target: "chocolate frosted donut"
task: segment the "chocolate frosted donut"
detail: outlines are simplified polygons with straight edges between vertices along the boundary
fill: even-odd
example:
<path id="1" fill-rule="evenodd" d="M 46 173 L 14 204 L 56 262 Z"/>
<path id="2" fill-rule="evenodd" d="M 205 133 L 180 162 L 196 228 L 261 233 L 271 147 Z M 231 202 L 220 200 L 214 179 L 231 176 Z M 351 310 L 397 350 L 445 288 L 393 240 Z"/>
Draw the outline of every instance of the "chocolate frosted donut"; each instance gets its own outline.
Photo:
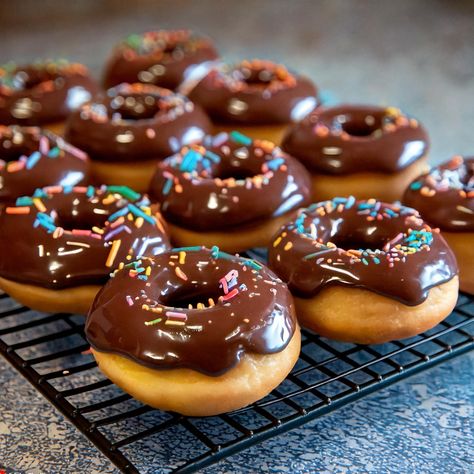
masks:
<path id="1" fill-rule="evenodd" d="M 466 158 L 459 156 L 454 156 L 451 160 L 433 169 L 428 173 L 421 176 L 411 183 L 404 195 L 403 202 L 418 209 L 423 217 L 431 224 L 440 227 L 444 236 L 455 253 L 457 258 L 460 270 L 460 289 L 474 294 L 474 157 Z"/>
<path id="2" fill-rule="evenodd" d="M 284 284 L 269 270 L 253 260 L 227 254 L 215 248 L 211 250 L 199 247 L 175 249 L 152 258 L 144 258 L 128 265 L 117 273 L 98 295 L 89 313 L 86 328 L 86 336 L 96 350 L 122 354 L 140 363 L 156 368 L 166 369 L 186 367 L 210 375 L 219 375 L 235 366 L 246 352 L 269 354 L 282 351 L 288 344 L 296 329 L 296 321 L 292 306 L 291 297 Z M 144 269 L 141 274 L 148 275 L 141 281 L 135 274 L 140 267 Z"/>
<path id="3" fill-rule="evenodd" d="M 379 343 L 413 336 L 432 327 L 449 315 L 456 303 L 458 291 L 458 270 L 455 257 L 438 230 L 430 227 L 422 220 L 416 210 L 399 205 L 382 203 L 373 199 L 362 201 L 349 197 L 320 202 L 300 211 L 298 218 L 284 226 L 275 237 L 269 249 L 269 266 L 287 283 L 294 294 L 298 318 L 302 324 L 326 337 L 360 343 Z"/>
<path id="4" fill-rule="evenodd" d="M 89 161 L 87 155 L 82 151 L 67 143 L 61 138 L 47 131 L 43 131 L 36 127 L 0 126 L 0 202 L 13 202 L 17 197 L 31 194 L 38 188 L 48 185 L 71 186 L 87 183 L 89 178 Z"/>
<path id="5" fill-rule="evenodd" d="M 116 46 L 108 62 L 104 76 L 104 84 L 108 88 L 124 82 L 132 83 L 137 82 L 152 84 L 170 89 L 176 89 L 192 70 L 201 65 L 205 65 L 217 58 L 218 54 L 210 39 L 195 34 L 188 30 L 178 30 L 174 31 L 158 30 L 144 33 L 140 35 L 134 34 L 129 36 Z"/>
<path id="6" fill-rule="evenodd" d="M 201 139 L 210 127 L 206 115 L 188 99 L 167 89 L 137 83 L 135 84 L 122 84 L 98 96 L 92 101 L 85 104 L 70 117 L 65 135 L 71 143 L 88 152 L 93 160 L 131 163 L 141 161 L 162 159 L 176 151 L 184 144 Z"/>
<path id="7" fill-rule="evenodd" d="M 296 220 L 283 227 L 270 246 L 269 264 L 283 280 L 287 281 L 291 290 L 302 296 L 313 296 L 327 285 L 344 285 L 362 288 L 393 298 L 407 305 L 418 305 L 426 299 L 429 289 L 452 279 L 458 273 L 454 256 L 437 230 L 429 227 L 421 218 L 416 210 L 396 204 L 387 204 L 374 200 L 358 201 L 349 196 L 315 204 L 300 212 Z"/>
<path id="8" fill-rule="evenodd" d="M 421 176 L 411 183 L 404 195 L 404 203 L 417 209 L 426 220 L 432 224 L 438 226 L 443 230 L 463 232 L 474 232 L 474 157 L 464 158 L 458 155 L 454 157 L 449 161 L 437 167 L 432 168 L 430 172 Z"/>
<path id="9" fill-rule="evenodd" d="M 48 302 L 48 297 L 82 285 L 94 285 L 95 293 L 108 278 L 110 271 L 124 264 L 122 262 L 145 255 L 154 255 L 168 248 L 168 240 L 159 213 L 153 211 L 147 198 L 124 186 L 94 187 L 51 186 L 36 191 L 32 197 L 19 197 L 15 206 L 8 206 L 0 213 L 0 238 L 3 250 L 0 254 L 0 287 L 22 302 L 25 298 L 14 293 L 16 286 L 9 283 L 25 284 L 29 287 L 42 287 L 46 293 L 44 302 Z"/>
<path id="10" fill-rule="evenodd" d="M 188 92 L 188 96 L 195 102 L 203 106 L 213 120 L 218 123 L 241 124 L 284 124 L 300 120 L 317 105 L 317 90 L 314 84 L 308 79 L 288 71 L 285 66 L 268 61 L 255 59 L 250 61 L 246 60 L 235 65 L 221 64 L 216 66 Z"/>
<path id="11" fill-rule="evenodd" d="M 418 121 L 405 115 L 396 108 L 354 105 L 342 105 L 329 108 L 318 108 L 302 121 L 291 128 L 283 139 L 282 148 L 302 162 L 313 175 L 314 200 L 331 198 L 335 195 L 351 193 L 360 198 L 372 196 L 389 201 L 400 199 L 404 189 L 413 178 L 422 172 L 425 158 L 429 145 L 427 132 Z"/>
<path id="12" fill-rule="evenodd" d="M 309 177 L 304 167 L 269 141 L 253 140 L 235 131 L 229 134 L 222 133 L 213 137 L 208 137 L 200 144 L 185 147 L 178 153 L 160 163 L 151 184 L 150 192 L 162 205 L 162 211 L 168 221 L 183 228 L 198 232 L 244 232 L 248 227 L 260 225 L 289 213 L 307 202 L 310 194 Z M 234 237 L 235 245 L 239 245 L 239 237 Z M 198 240 L 202 235 L 194 237 Z"/>
<path id="13" fill-rule="evenodd" d="M 89 75 L 87 68 L 83 65 L 62 60 L 55 62 L 51 61 L 39 62 L 24 66 L 20 66 L 10 63 L 0 67 L 0 124 L 43 125 L 64 120 L 69 114 L 96 93 L 98 89 L 96 84 Z"/>
<path id="14" fill-rule="evenodd" d="M 92 101 L 85 104 L 71 116 L 67 124 L 66 137 L 71 143 L 88 152 L 91 158 L 94 177 L 99 182 L 109 184 L 122 183 L 144 192 L 147 188 L 157 161 L 169 156 L 183 145 L 200 140 L 211 128 L 209 120 L 203 111 L 186 98 L 169 90 L 150 85 L 136 84 L 122 84 L 97 97 Z"/>

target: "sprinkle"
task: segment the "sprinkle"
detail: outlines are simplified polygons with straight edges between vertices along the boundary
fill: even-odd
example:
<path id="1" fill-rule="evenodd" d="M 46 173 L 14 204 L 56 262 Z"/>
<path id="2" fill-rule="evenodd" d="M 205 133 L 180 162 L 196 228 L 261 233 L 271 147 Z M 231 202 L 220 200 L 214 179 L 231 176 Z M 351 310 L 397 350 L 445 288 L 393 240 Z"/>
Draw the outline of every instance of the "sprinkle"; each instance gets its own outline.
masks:
<path id="1" fill-rule="evenodd" d="M 155 219 L 147 214 L 138 207 L 133 204 L 129 203 L 128 208 L 136 217 L 141 217 L 148 222 L 154 225 L 155 223 Z"/>
<path id="2" fill-rule="evenodd" d="M 55 228 L 53 232 L 53 238 L 55 239 L 59 238 L 64 234 L 64 230 L 63 228 L 58 226 L 58 227 Z"/>
<path id="3" fill-rule="evenodd" d="M 135 225 L 137 228 L 141 228 L 144 222 L 144 219 L 141 217 L 137 217 L 135 221 Z"/>
<path id="4" fill-rule="evenodd" d="M 171 325 L 180 326 L 184 326 L 186 322 L 182 321 L 167 320 L 165 323 L 165 325 Z"/>
<path id="5" fill-rule="evenodd" d="M 252 143 L 252 139 L 241 133 L 237 131 L 231 131 L 229 135 L 230 137 L 235 143 L 247 146 L 250 146 Z"/>
<path id="6" fill-rule="evenodd" d="M 20 206 L 22 207 L 7 207 L 6 209 L 6 213 L 9 214 L 29 214 L 30 212 L 30 207 L 24 206 Z"/>
<path id="7" fill-rule="evenodd" d="M 236 296 L 239 292 L 240 291 L 236 288 L 233 289 L 233 290 L 228 293 L 224 296 L 221 298 L 225 301 L 226 301 Z"/>
<path id="8" fill-rule="evenodd" d="M 175 268 L 175 272 L 177 276 L 177 277 L 185 281 L 189 280 L 188 279 L 188 278 L 184 272 L 178 267 Z"/>
<path id="9" fill-rule="evenodd" d="M 162 321 L 162 318 L 158 318 L 150 321 L 145 321 L 144 325 L 149 326 L 157 324 Z"/>
<path id="10" fill-rule="evenodd" d="M 201 250 L 202 247 L 200 246 L 191 246 L 187 247 L 184 247 L 174 248 L 170 251 L 174 252 L 178 252 L 182 251 L 187 252 L 192 252 Z"/>
<path id="11" fill-rule="evenodd" d="M 115 193 L 119 194 L 125 198 L 134 201 L 138 200 L 141 196 L 141 195 L 127 186 L 107 186 L 107 192 L 111 193 Z"/>
<path id="12" fill-rule="evenodd" d="M 173 180 L 171 179 L 167 179 L 164 184 L 163 186 L 162 193 L 165 195 L 169 194 L 169 193 L 171 189 L 173 184 Z"/>
<path id="13" fill-rule="evenodd" d="M 285 252 L 286 251 L 290 250 L 293 246 L 292 242 L 290 241 L 288 241 L 284 247 Z"/>
<path id="14" fill-rule="evenodd" d="M 196 306 L 198 310 L 200 310 L 205 309 L 205 305 L 202 303 L 197 303 L 197 306 Z"/>
<path id="15" fill-rule="evenodd" d="M 179 254 L 179 264 L 185 264 L 186 252 L 182 251 L 180 251 Z"/>
<path id="16" fill-rule="evenodd" d="M 107 258 L 105 265 L 107 267 L 112 267 L 116 257 L 121 244 L 121 240 L 114 240 L 112 244 L 111 249 Z"/>
<path id="17" fill-rule="evenodd" d="M 213 298 L 209 298 L 208 301 L 209 306 L 211 307 L 215 306 L 215 302 L 214 302 Z"/>
<path id="18" fill-rule="evenodd" d="M 93 226 L 92 228 L 92 232 L 93 231 L 97 234 L 98 234 L 102 235 L 104 232 L 104 230 L 96 226 Z"/>
<path id="19" fill-rule="evenodd" d="M 280 243 L 282 239 L 282 238 L 280 235 L 273 243 L 273 247 L 277 247 Z"/>
<path id="20" fill-rule="evenodd" d="M 418 190 L 421 189 L 422 185 L 422 182 L 418 181 L 415 181 L 410 185 L 410 189 L 414 190 Z"/>
<path id="21" fill-rule="evenodd" d="M 59 147 L 53 147 L 48 153 L 48 157 L 53 158 L 57 158 L 60 154 L 61 151 Z"/>
<path id="22" fill-rule="evenodd" d="M 41 157 L 41 153 L 38 151 L 34 151 L 29 157 L 26 163 L 26 169 L 32 169 L 37 163 L 40 159 Z"/>

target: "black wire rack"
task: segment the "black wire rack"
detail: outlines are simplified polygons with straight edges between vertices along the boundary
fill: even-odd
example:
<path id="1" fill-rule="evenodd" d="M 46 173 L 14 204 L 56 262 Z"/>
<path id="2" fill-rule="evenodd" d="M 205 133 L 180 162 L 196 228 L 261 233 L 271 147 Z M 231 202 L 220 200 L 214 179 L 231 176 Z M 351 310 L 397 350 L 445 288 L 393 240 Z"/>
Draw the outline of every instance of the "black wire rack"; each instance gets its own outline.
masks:
<path id="1" fill-rule="evenodd" d="M 301 357 L 293 370 L 280 386 L 264 399 L 240 410 L 210 418 L 193 418 L 155 410 L 138 402 L 115 386 L 98 371 L 83 332 L 84 318 L 76 315 L 38 313 L 20 305 L 5 294 L 0 294 L 0 352 L 55 406 L 108 457 L 125 473 L 177 472 L 186 473 L 193 472 L 256 443 L 302 424 L 400 379 L 474 348 L 474 298 L 461 293 L 456 308 L 450 316 L 434 329 L 411 339 L 380 345 L 367 346 L 330 341 L 303 330 Z"/>

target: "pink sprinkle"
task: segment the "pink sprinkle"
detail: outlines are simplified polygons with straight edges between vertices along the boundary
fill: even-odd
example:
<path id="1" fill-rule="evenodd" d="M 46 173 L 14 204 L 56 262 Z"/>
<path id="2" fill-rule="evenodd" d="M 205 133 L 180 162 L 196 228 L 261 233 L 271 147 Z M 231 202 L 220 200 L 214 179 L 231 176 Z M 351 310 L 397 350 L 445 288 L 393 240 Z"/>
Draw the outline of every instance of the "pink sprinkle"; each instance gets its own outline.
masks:
<path id="1" fill-rule="evenodd" d="M 228 293 L 228 289 L 227 282 L 225 277 L 224 277 L 219 280 L 219 281 L 222 286 L 224 293 L 226 294 Z"/>
<path id="2" fill-rule="evenodd" d="M 87 187 L 79 186 L 75 186 L 77 187 L 73 187 L 73 191 L 79 193 L 86 193 L 88 189 Z"/>
<path id="3" fill-rule="evenodd" d="M 48 153 L 50 147 L 49 146 L 49 141 L 47 137 L 42 135 L 39 141 L 39 149 L 40 153 L 44 155 Z"/>
<path id="4" fill-rule="evenodd" d="M 129 306 L 133 306 L 134 303 L 133 300 L 130 295 L 127 295 L 126 298 L 126 300 Z"/>
<path id="5" fill-rule="evenodd" d="M 187 319 L 187 315 L 183 313 L 168 311 L 164 314 L 166 314 L 166 316 L 174 319 L 182 320 L 186 321 Z"/>
<path id="6" fill-rule="evenodd" d="M 146 136 L 151 139 L 155 138 L 156 134 L 156 133 L 153 129 L 149 128 L 147 128 L 146 131 Z"/>
<path id="7" fill-rule="evenodd" d="M 84 236 L 89 236 L 93 233 L 90 230 L 74 229 L 73 228 L 72 233 L 73 235 Z"/>

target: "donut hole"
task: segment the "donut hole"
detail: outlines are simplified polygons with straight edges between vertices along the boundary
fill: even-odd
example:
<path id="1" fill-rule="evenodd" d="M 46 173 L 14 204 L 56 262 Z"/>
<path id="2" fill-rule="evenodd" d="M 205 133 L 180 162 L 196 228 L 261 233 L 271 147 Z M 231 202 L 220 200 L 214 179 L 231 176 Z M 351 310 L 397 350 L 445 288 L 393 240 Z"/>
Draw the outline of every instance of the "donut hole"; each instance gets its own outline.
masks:
<path id="1" fill-rule="evenodd" d="M 177 289 L 173 292 L 161 298 L 161 302 L 168 307 L 179 308 L 188 308 L 191 304 L 195 309 L 198 303 L 201 303 L 208 308 L 210 299 L 217 303 L 219 297 L 223 295 L 223 294 L 216 285 L 213 289 L 206 286 L 198 285 L 190 285 L 188 286 L 184 286 Z"/>
<path id="2" fill-rule="evenodd" d="M 66 230 L 89 230 L 95 226 L 103 229 L 110 213 L 105 211 L 101 208 L 90 207 L 89 203 L 85 203 L 78 199 L 74 199 L 71 206 L 58 209 L 56 209 L 58 215 L 56 219 L 56 225 Z"/>
<path id="3" fill-rule="evenodd" d="M 245 180 L 246 178 L 250 178 L 254 176 L 256 174 L 249 170 L 243 169 L 234 168 L 232 169 L 224 169 L 213 176 L 222 180 L 233 178 L 236 180 Z"/>
<path id="4" fill-rule="evenodd" d="M 13 77 L 13 81 L 15 88 L 19 89 L 26 90 L 32 89 L 42 83 L 49 80 L 55 79 L 46 71 L 38 69 L 32 69 L 28 68 L 16 71 Z"/>
<path id="5" fill-rule="evenodd" d="M 337 247 L 346 250 L 357 250 L 361 249 L 370 250 L 381 250 L 385 245 L 393 237 L 382 232 L 370 232 L 374 227 L 369 227 L 366 229 L 357 229 L 354 231 L 342 232 L 335 235 L 330 239 Z"/>
<path id="6" fill-rule="evenodd" d="M 364 117 L 353 117 L 343 116 L 343 119 L 339 118 L 340 125 L 343 131 L 351 136 L 358 137 L 368 137 L 381 128 L 382 124 L 381 118 L 373 115 L 367 115 Z"/>
<path id="7" fill-rule="evenodd" d="M 11 141 L 9 146 L 5 146 L 5 140 L 0 143 L 1 153 L 1 159 L 6 162 L 10 162 L 19 160 L 23 156 L 27 157 L 32 153 L 38 149 L 36 148 L 31 148 L 25 145 L 11 145 Z"/>
<path id="8" fill-rule="evenodd" d="M 118 114 L 122 120 L 132 121 L 152 119 L 160 110 L 159 100 L 155 97 L 151 95 L 132 94 L 125 96 L 118 96 L 113 99 L 110 104 L 113 115 Z"/>
<path id="9" fill-rule="evenodd" d="M 239 70 L 241 77 L 240 79 L 248 85 L 255 87 L 261 87 L 265 88 L 273 81 L 277 80 L 277 76 L 273 72 L 266 69 L 255 70 L 251 69 L 244 68 Z"/>

